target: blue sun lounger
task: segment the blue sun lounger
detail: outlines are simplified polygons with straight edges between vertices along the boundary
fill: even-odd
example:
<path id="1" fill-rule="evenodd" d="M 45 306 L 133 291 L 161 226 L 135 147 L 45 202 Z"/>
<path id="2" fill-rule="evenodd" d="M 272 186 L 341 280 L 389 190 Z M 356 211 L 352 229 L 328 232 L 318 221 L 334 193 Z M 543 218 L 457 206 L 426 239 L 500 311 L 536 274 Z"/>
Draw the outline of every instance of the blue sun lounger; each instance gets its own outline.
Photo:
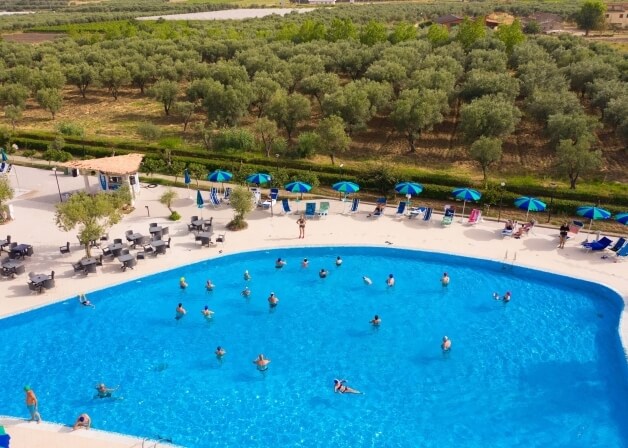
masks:
<path id="1" fill-rule="evenodd" d="M 306 219 L 310 218 L 314 218 L 316 215 L 316 203 L 314 202 L 307 202 L 306 205 L 305 214 L 304 214 Z"/>
<path id="2" fill-rule="evenodd" d="M 350 209 L 348 212 L 349 214 L 353 214 L 358 213 L 359 206 L 360 202 L 360 199 L 359 198 L 355 198 L 352 200 L 352 204 Z"/>
<path id="3" fill-rule="evenodd" d="M 293 211 L 290 207 L 289 201 L 286 197 L 285 199 L 282 199 L 282 206 L 284 214 L 289 214 L 293 213 Z"/>
<path id="4" fill-rule="evenodd" d="M 601 251 L 607 248 L 613 242 L 608 237 L 604 237 L 600 239 L 600 240 L 592 242 L 586 242 L 582 244 L 583 248 L 584 248 L 588 251 Z"/>

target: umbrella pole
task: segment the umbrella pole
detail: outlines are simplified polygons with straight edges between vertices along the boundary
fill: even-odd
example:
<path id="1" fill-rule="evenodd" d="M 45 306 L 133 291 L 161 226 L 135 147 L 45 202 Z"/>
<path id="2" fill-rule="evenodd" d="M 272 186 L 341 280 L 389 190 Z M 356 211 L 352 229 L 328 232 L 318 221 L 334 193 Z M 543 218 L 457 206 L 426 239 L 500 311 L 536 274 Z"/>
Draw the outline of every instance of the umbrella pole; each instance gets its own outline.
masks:
<path id="1" fill-rule="evenodd" d="M 464 220 L 464 215 L 466 204 L 466 200 L 463 200 L 463 208 L 460 222 L 463 222 Z"/>
<path id="2" fill-rule="evenodd" d="M 592 217 L 590 220 L 589 232 L 588 232 L 590 236 L 591 232 L 593 219 Z M 587 239 L 588 241 L 588 236 Z"/>

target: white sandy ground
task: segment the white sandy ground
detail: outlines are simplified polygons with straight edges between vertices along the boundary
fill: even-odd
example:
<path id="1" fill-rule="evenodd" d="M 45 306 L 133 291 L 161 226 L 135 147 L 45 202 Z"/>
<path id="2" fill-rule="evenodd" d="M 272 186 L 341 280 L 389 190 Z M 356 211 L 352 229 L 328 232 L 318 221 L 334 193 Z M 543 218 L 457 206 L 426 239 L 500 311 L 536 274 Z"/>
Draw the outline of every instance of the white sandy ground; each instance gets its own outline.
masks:
<path id="1" fill-rule="evenodd" d="M 195 190 L 178 189 L 179 198 L 174 203 L 174 209 L 182 214 L 181 221 L 174 223 L 167 220 L 168 210 L 157 201 L 165 187 L 143 188 L 134 210 L 109 231 L 110 238 L 124 238 L 124 232 L 131 229 L 147 235 L 149 222 L 169 225 L 172 247 L 167 254 L 140 260 L 134 270 L 121 271 L 118 260 L 106 261 L 96 274 L 75 276 L 71 264 L 85 255 L 76 238 L 76 232 L 62 232 L 53 224 L 54 206 L 60 200 L 53 172 L 17 166 L 20 190 L 28 191 L 12 201 L 16 220 L 0 227 L 0 240 L 11 234 L 13 241 L 33 244 L 35 255 L 26 259 L 26 272 L 47 273 L 56 272 L 56 287 L 39 295 L 30 293 L 26 275 L 0 280 L 0 316 L 8 316 L 74 296 L 178 266 L 242 251 L 260 248 L 327 245 L 368 245 L 402 247 L 477 257 L 501 261 L 507 256 L 509 263 L 594 281 L 611 287 L 628 302 L 628 262 L 613 263 L 613 258 L 601 259 L 600 253 L 587 253 L 578 246 L 586 237 L 581 233 L 568 241 L 565 250 L 557 249 L 557 228 L 535 228 L 533 233 L 521 239 L 502 239 L 500 232 L 503 224 L 487 221 L 471 226 L 461 224 L 458 217 L 454 224 L 445 228 L 440 225 L 441 215 L 434 214 L 431 224 L 415 219 L 394 219 L 395 209 L 390 206 L 383 217 L 375 219 L 366 217 L 374 205 L 361 203 L 361 212 L 354 216 L 343 215 L 344 202 L 332 198 L 330 216 L 308 221 L 305 240 L 298 239 L 297 215 L 281 215 L 281 204 L 275 205 L 273 218 L 268 210 L 254 210 L 247 218 L 249 228 L 241 232 L 226 232 L 226 243 L 211 248 L 201 247 L 186 227 L 192 215 L 202 215 L 195 202 Z M 6 425 L 13 448 L 47 448 L 100 447 L 117 448 L 142 447 L 142 440 L 94 431 L 68 432 L 67 428 L 57 425 L 28 423 L 0 417 L 0 425 Z M 216 209 L 206 205 L 202 212 L 204 218 L 214 217 L 214 233 L 222 233 L 234 212 L 226 204 Z M 59 175 L 60 192 L 69 192 L 83 187 L 83 179 Z M 625 352 L 628 345 L 628 311 L 623 310 L 619 329 Z M 58 248 L 68 240 L 71 244 L 71 254 L 61 255 Z M 16 178 L 13 174 L 10 181 L 17 188 Z M 15 394 L 15 399 L 22 399 L 21 391 Z M 5 390 L 3 400 L 12 396 Z M 96 186 L 97 178 L 91 178 L 91 183 Z M 420 204 L 420 198 L 415 198 L 414 203 Z M 147 216 L 147 205 L 152 216 Z M 472 207 L 467 205 L 467 214 Z"/>

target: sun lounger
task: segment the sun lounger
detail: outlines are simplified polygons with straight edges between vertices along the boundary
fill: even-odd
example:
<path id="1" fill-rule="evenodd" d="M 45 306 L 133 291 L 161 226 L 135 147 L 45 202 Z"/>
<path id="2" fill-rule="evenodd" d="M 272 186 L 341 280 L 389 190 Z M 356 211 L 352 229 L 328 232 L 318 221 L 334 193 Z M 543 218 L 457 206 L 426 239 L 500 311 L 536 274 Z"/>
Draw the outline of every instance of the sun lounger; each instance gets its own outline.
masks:
<path id="1" fill-rule="evenodd" d="M 429 207 L 425 209 L 423 216 L 422 221 L 427 222 L 431 221 L 433 210 L 433 209 Z"/>
<path id="2" fill-rule="evenodd" d="M 455 210 L 454 208 L 450 206 L 450 207 L 445 209 L 445 213 L 443 217 L 441 222 L 443 226 L 451 225 L 454 219 L 455 214 Z"/>
<path id="3" fill-rule="evenodd" d="M 212 189 L 209 196 L 209 201 L 214 207 L 218 207 L 220 204 L 220 200 L 216 189 Z"/>
<path id="4" fill-rule="evenodd" d="M 290 206 L 289 201 L 287 198 L 286 199 L 282 199 L 282 204 L 283 212 L 285 215 L 293 213 L 293 211 Z"/>
<path id="5" fill-rule="evenodd" d="M 399 203 L 395 216 L 395 217 L 399 219 L 404 217 L 407 203 L 404 201 L 403 201 Z"/>
<path id="6" fill-rule="evenodd" d="M 610 248 L 610 250 L 617 253 L 620 249 L 622 249 L 626 242 L 626 238 L 622 237 L 620 237 L 613 246 L 613 247 Z"/>
<path id="7" fill-rule="evenodd" d="M 616 257 L 615 262 L 622 260 L 628 259 L 628 244 L 625 244 L 623 247 L 616 252 Z"/>
<path id="8" fill-rule="evenodd" d="M 470 214 L 466 223 L 470 225 L 474 225 L 481 221 L 482 217 L 482 213 L 480 209 L 473 209 Z"/>
<path id="9" fill-rule="evenodd" d="M 306 219 L 310 218 L 314 218 L 316 215 L 316 203 L 314 202 L 307 202 L 306 205 L 305 214 L 304 214 Z"/>
<path id="10" fill-rule="evenodd" d="M 600 239 L 600 240 L 592 242 L 588 242 L 582 243 L 582 246 L 585 250 L 590 251 L 602 251 L 606 249 L 612 242 L 613 241 L 606 237 L 604 237 Z"/>
<path id="11" fill-rule="evenodd" d="M 321 202 L 320 205 L 319 210 L 316 214 L 320 217 L 327 216 L 329 211 L 330 205 L 330 203 L 328 202 Z"/>
<path id="12" fill-rule="evenodd" d="M 232 192 L 232 188 L 230 187 L 226 187 L 224 193 L 223 200 L 224 202 L 229 203 L 230 201 L 230 197 Z"/>
<path id="13" fill-rule="evenodd" d="M 575 234 L 579 233 L 580 230 L 584 227 L 584 223 L 575 220 L 570 223 L 569 226 L 569 232 Z"/>

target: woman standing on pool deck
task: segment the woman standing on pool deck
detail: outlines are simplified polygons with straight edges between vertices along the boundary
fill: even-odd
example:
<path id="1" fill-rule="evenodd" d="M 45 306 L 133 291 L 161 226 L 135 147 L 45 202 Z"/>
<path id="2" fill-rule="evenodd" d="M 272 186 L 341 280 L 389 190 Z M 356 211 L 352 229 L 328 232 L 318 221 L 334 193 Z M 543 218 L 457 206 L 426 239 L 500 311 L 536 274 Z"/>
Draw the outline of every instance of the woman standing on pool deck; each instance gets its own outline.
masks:
<path id="1" fill-rule="evenodd" d="M 301 239 L 305 237 L 305 231 L 306 221 L 304 217 L 304 215 L 301 215 L 299 219 L 298 218 L 297 223 L 299 227 L 299 239 Z"/>

